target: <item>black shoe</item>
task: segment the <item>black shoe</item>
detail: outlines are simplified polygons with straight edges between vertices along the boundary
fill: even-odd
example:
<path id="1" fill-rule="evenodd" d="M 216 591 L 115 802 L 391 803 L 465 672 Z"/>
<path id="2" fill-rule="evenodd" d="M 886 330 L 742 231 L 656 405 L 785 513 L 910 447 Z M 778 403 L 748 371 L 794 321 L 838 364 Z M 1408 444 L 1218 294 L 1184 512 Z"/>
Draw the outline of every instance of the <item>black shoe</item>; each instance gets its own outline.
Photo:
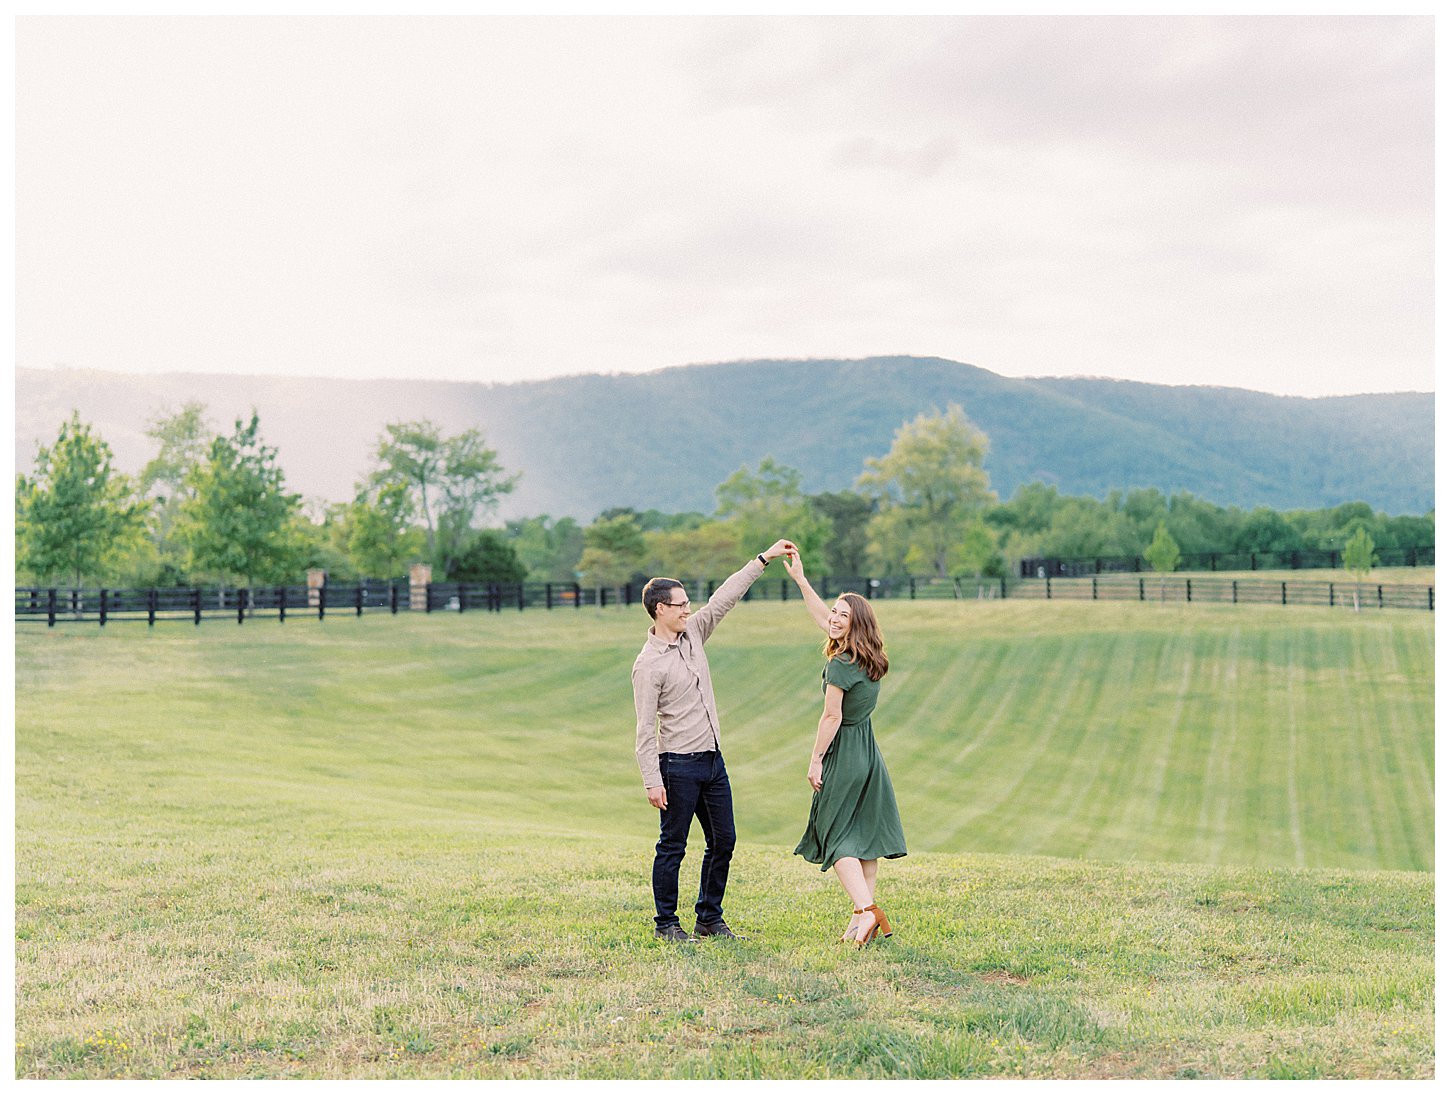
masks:
<path id="1" fill-rule="evenodd" d="M 733 933 L 726 923 L 722 920 L 713 924 L 706 925 L 697 921 L 694 928 L 695 934 L 700 937 L 715 937 L 739 940 L 744 938 Z"/>
<path id="2" fill-rule="evenodd" d="M 657 928 L 654 933 L 656 939 L 677 943 L 694 943 L 698 941 L 696 937 L 685 933 L 679 925 L 675 924 L 664 928 Z"/>

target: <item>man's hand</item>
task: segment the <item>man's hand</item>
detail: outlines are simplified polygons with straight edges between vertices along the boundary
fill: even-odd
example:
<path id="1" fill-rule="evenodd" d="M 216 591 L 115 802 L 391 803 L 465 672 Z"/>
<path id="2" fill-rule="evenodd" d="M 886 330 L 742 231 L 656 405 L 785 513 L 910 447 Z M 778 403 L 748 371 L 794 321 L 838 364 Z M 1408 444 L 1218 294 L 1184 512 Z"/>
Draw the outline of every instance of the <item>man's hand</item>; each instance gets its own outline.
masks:
<path id="1" fill-rule="evenodd" d="M 667 805 L 667 800 L 666 791 L 664 786 L 647 788 L 646 791 L 650 804 L 658 810 L 664 810 Z"/>
<path id="2" fill-rule="evenodd" d="M 760 554 L 768 561 L 786 554 L 798 554 L 799 550 L 794 543 L 786 539 L 781 539 Z"/>

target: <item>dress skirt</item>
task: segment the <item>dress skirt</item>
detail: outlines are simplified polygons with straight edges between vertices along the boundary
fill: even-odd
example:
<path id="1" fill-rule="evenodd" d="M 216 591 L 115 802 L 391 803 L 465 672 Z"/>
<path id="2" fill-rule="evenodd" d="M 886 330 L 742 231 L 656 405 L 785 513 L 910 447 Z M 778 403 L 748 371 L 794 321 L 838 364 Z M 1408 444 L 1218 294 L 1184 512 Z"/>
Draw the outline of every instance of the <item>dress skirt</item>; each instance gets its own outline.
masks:
<path id="1" fill-rule="evenodd" d="M 794 851 L 824 871 L 842 857 L 862 859 L 899 858 L 907 854 L 905 840 L 891 781 L 868 719 L 841 726 L 823 759 L 822 788 L 813 794 L 806 831 Z"/>

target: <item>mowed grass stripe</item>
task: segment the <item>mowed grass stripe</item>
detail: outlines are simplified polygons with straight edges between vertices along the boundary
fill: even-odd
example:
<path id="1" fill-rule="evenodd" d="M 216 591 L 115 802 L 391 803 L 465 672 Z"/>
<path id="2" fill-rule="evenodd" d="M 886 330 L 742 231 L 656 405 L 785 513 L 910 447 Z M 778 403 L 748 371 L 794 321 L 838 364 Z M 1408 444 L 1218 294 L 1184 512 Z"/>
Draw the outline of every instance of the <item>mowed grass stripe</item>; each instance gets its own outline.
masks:
<path id="1" fill-rule="evenodd" d="M 1433 847 L 1431 620 L 1252 607 L 878 603 L 896 666 L 884 683 L 876 727 L 908 821 L 909 847 L 923 851 L 995 851 L 1232 863 L 1429 869 Z M 635 838 L 651 829 L 633 760 L 633 713 L 627 673 L 644 631 L 640 612 L 570 612 L 249 623 L 242 627 L 21 631 L 17 637 L 18 772 L 22 801 L 29 790 L 148 802 L 205 800 L 208 779 L 243 788 L 254 777 L 301 806 L 327 793 L 404 815 L 416 805 L 531 831 L 550 825 Z M 803 774 L 820 704 L 818 635 L 797 605 L 747 603 L 730 615 L 710 643 L 743 840 L 793 846 L 809 804 Z"/>
<path id="2" fill-rule="evenodd" d="M 1369 636 L 1357 636 L 1357 661 L 1369 686 L 1356 696 L 1360 711 L 1355 721 L 1365 739 L 1359 752 L 1375 776 L 1363 782 L 1362 800 L 1375 844 L 1371 850 L 1377 859 L 1391 857 L 1406 860 L 1433 857 L 1433 847 L 1420 844 L 1428 834 L 1417 823 L 1414 803 L 1434 799 L 1432 742 L 1422 741 L 1411 730 L 1417 715 L 1412 705 L 1407 703 L 1402 685 L 1414 676 L 1431 671 L 1421 658 L 1413 657 L 1402 635 L 1394 635 L 1391 642 L 1369 641 Z M 1410 795 L 1398 796 L 1388 792 L 1388 788 L 1400 785 L 1410 788 Z"/>

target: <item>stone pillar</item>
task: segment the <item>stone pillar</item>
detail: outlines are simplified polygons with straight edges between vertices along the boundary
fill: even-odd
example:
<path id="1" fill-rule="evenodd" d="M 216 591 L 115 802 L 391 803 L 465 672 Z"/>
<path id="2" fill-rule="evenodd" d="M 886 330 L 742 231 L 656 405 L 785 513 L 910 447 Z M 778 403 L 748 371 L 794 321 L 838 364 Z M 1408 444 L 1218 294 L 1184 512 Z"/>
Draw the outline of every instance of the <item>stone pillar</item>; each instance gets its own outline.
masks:
<path id="1" fill-rule="evenodd" d="M 427 590 L 431 580 L 432 569 L 429 564 L 421 563 L 411 564 L 409 571 L 410 597 L 410 609 L 416 611 L 427 611 Z"/>
<path id="2" fill-rule="evenodd" d="M 308 603 L 310 608 L 317 608 L 321 597 L 321 592 L 326 583 L 327 572 L 323 569 L 309 569 L 306 573 L 306 580 L 308 592 Z"/>

